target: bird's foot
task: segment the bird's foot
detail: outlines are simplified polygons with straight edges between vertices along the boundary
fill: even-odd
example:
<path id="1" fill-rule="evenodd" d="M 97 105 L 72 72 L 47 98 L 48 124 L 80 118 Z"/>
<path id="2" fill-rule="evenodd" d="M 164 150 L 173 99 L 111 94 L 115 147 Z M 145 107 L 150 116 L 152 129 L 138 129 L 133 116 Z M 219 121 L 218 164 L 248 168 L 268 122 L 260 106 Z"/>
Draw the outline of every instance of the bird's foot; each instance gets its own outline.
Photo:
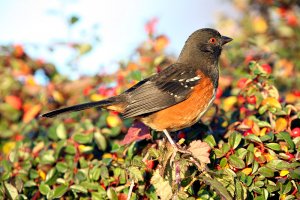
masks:
<path id="1" fill-rule="evenodd" d="M 189 150 L 185 149 L 179 145 L 177 144 L 172 144 L 173 147 L 175 152 L 179 152 L 185 154 L 192 154 Z"/>

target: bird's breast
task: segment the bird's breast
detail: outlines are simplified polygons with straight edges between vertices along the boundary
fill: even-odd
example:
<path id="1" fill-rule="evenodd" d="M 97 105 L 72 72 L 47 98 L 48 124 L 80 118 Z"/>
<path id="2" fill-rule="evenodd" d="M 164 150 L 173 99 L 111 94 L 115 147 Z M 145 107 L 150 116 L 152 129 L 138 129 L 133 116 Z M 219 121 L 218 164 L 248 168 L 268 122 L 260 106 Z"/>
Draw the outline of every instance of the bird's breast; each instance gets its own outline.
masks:
<path id="1" fill-rule="evenodd" d="M 152 114 L 146 117 L 141 119 L 142 122 L 149 126 L 153 129 L 160 131 L 166 129 L 170 131 L 174 131 L 179 130 L 192 125 L 198 121 L 201 117 L 207 111 L 208 107 L 212 104 L 215 97 L 215 88 L 210 78 L 202 75 L 201 76 L 200 84 L 194 87 L 193 91 L 186 100 L 172 106 L 159 111 Z"/>

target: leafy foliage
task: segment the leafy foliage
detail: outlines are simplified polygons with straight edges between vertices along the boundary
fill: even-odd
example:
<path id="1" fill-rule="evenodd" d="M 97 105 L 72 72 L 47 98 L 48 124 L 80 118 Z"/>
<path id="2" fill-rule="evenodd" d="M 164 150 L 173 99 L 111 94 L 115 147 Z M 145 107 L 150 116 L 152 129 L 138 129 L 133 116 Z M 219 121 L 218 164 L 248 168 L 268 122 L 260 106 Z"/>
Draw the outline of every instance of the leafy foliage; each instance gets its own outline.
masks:
<path id="1" fill-rule="evenodd" d="M 190 154 L 175 152 L 171 145 L 162 139 L 161 133 L 146 130 L 139 123 L 130 128 L 133 120 L 122 120 L 117 113 L 100 110 L 89 110 L 85 112 L 73 113 L 54 119 L 39 119 L 37 115 L 43 111 L 90 100 L 96 101 L 118 94 L 148 75 L 169 65 L 175 60 L 163 52 L 169 41 L 165 35 L 156 35 L 155 26 L 157 19 L 151 20 L 146 27 L 148 39 L 137 48 L 135 59 L 127 63 L 120 63 L 120 68 L 116 74 L 82 78 L 76 81 L 71 81 L 59 74 L 53 65 L 29 57 L 21 45 L 1 47 L 0 62 L 0 117 L 0 199 L 54 199 L 58 198 L 71 199 L 126 199 L 132 182 L 134 183 L 131 199 L 169 199 L 176 196 L 180 199 L 265 199 L 269 198 L 286 199 L 299 199 L 300 164 L 299 159 L 300 141 L 299 54 L 297 54 L 300 44 L 296 42 L 299 38 L 300 28 L 299 19 L 299 6 L 295 3 L 273 3 L 273 1 L 234 1 L 234 5 L 243 13 L 237 25 L 225 17 L 220 22 L 223 28 L 234 30 L 238 33 L 232 46 L 224 51 L 221 61 L 222 66 L 222 74 L 215 104 L 202 119 L 202 122 L 172 135 L 180 145 L 190 151 Z M 41 69 L 51 82 L 46 86 L 40 86 L 35 80 L 34 75 Z M 77 23 L 78 17 L 71 17 L 69 23 Z"/>

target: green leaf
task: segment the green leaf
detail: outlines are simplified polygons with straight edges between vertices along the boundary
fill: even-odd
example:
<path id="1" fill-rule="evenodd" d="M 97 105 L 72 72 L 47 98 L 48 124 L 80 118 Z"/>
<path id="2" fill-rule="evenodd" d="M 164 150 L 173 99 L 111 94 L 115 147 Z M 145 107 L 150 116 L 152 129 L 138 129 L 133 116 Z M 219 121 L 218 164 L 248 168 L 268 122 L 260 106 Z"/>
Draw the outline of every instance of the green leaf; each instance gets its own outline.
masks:
<path id="1" fill-rule="evenodd" d="M 108 199 L 113 200 L 118 200 L 118 197 L 115 190 L 114 189 L 110 187 L 107 191 L 107 193 Z"/>
<path id="2" fill-rule="evenodd" d="M 100 175 L 101 173 L 101 178 L 106 179 L 110 178 L 109 177 L 109 172 L 107 167 L 105 166 L 101 166 L 100 171 L 101 171 Z"/>
<path id="3" fill-rule="evenodd" d="M 249 151 L 248 150 L 246 157 L 246 164 L 247 166 L 253 163 L 254 159 L 254 153 Z"/>
<path id="4" fill-rule="evenodd" d="M 143 78 L 142 77 L 141 71 L 137 70 L 131 72 L 131 76 L 133 80 L 139 81 Z"/>
<path id="5" fill-rule="evenodd" d="M 272 141 L 274 138 L 274 134 L 270 134 L 269 132 L 269 134 L 261 136 L 260 138 L 262 142 L 268 141 Z"/>
<path id="6" fill-rule="evenodd" d="M 82 186 L 80 185 L 73 185 L 69 187 L 71 188 L 70 189 L 75 192 L 78 193 L 84 193 L 84 194 L 88 193 L 88 190 Z"/>
<path id="7" fill-rule="evenodd" d="M 258 170 L 259 166 L 258 162 L 254 160 L 252 166 L 252 173 L 254 173 Z"/>
<path id="8" fill-rule="evenodd" d="M 300 180 L 300 167 L 297 168 L 293 170 L 290 170 L 290 175 L 292 179 L 296 180 Z"/>
<path id="9" fill-rule="evenodd" d="M 292 189 L 292 184 L 289 180 L 287 183 L 283 185 L 282 189 L 282 193 L 284 194 L 288 194 Z"/>
<path id="10" fill-rule="evenodd" d="M 259 137 L 253 134 L 249 134 L 251 135 L 248 135 L 244 138 L 247 140 L 251 141 L 252 142 L 261 143 L 261 141 Z"/>
<path id="11" fill-rule="evenodd" d="M 76 46 L 76 47 L 78 50 L 80 55 L 83 55 L 91 51 L 92 49 L 92 45 L 87 43 L 83 43 Z"/>
<path id="12" fill-rule="evenodd" d="M 280 144 L 276 143 L 268 143 L 266 144 L 265 145 L 265 146 L 271 149 L 276 151 L 280 151 L 281 149 Z"/>
<path id="13" fill-rule="evenodd" d="M 15 200 L 17 198 L 18 194 L 18 192 L 16 188 L 12 185 L 6 182 L 4 182 L 4 184 L 5 192 L 10 200 Z"/>
<path id="14" fill-rule="evenodd" d="M 245 164 L 243 160 L 237 156 L 235 155 L 231 155 L 229 158 L 229 164 L 236 168 L 240 169 L 245 168 Z"/>
<path id="15" fill-rule="evenodd" d="M 235 198 L 238 199 L 247 199 L 247 190 L 243 184 L 239 181 L 237 180 L 235 183 Z"/>
<path id="16" fill-rule="evenodd" d="M 64 173 L 68 170 L 68 167 L 66 163 L 62 162 L 58 162 L 56 165 L 57 172 L 58 171 Z"/>
<path id="17" fill-rule="evenodd" d="M 28 180 L 30 181 L 25 182 L 24 187 L 33 187 L 37 185 L 33 180 Z"/>
<path id="18" fill-rule="evenodd" d="M 96 166 L 96 167 L 93 168 L 90 173 L 91 173 L 91 178 L 96 181 L 99 180 L 101 172 L 101 169 Z"/>
<path id="19" fill-rule="evenodd" d="M 143 175 L 139 168 L 134 166 L 132 166 L 128 168 L 129 174 L 131 178 L 131 179 L 135 180 L 135 182 L 139 181 L 143 181 Z"/>
<path id="20" fill-rule="evenodd" d="M 271 128 L 271 127 L 270 123 L 269 123 L 265 121 L 260 121 L 256 124 L 261 128 L 263 127 L 267 127 Z"/>
<path id="21" fill-rule="evenodd" d="M 57 126 L 56 131 L 57 137 L 60 139 L 66 139 L 67 137 L 66 131 L 65 127 L 63 123 L 61 123 Z"/>
<path id="22" fill-rule="evenodd" d="M 285 161 L 281 160 L 274 160 L 276 159 L 272 160 L 265 165 L 265 166 L 275 170 L 279 170 L 288 169 L 289 167 L 289 163 Z"/>
<path id="23" fill-rule="evenodd" d="M 267 167 L 264 166 L 260 168 L 259 167 L 258 171 L 260 174 L 268 178 L 274 177 L 274 171 L 271 169 Z"/>
<path id="24" fill-rule="evenodd" d="M 290 148 L 290 149 L 294 150 L 295 146 L 295 145 L 292 139 L 291 138 L 290 134 L 287 132 L 281 132 L 277 134 L 277 136 L 280 140 L 281 138 L 284 139 L 286 141 Z"/>
<path id="25" fill-rule="evenodd" d="M 59 198 L 63 196 L 67 191 L 68 190 L 68 186 L 64 185 L 61 185 L 57 187 L 53 190 L 53 195 L 50 197 L 54 199 L 55 198 Z"/>
<path id="26" fill-rule="evenodd" d="M 86 134 L 76 133 L 78 134 L 74 134 L 73 139 L 77 142 L 81 144 L 84 144 L 91 143 L 93 138 L 93 134 Z"/>
<path id="27" fill-rule="evenodd" d="M 212 148 L 215 146 L 216 146 L 216 142 L 213 135 L 208 135 L 202 140 L 205 142 Z"/>
<path id="28" fill-rule="evenodd" d="M 233 132 L 230 136 L 229 139 L 229 143 L 231 148 L 235 149 L 240 143 L 242 138 L 242 135 L 241 134 L 237 132 Z"/>
<path id="29" fill-rule="evenodd" d="M 69 24 L 73 25 L 74 24 L 78 22 L 79 21 L 79 17 L 77 16 L 72 16 L 69 20 Z"/>
<path id="30" fill-rule="evenodd" d="M 72 145 L 67 145 L 65 149 L 65 152 L 69 154 L 74 155 L 76 152 L 76 148 Z"/>
<path id="31" fill-rule="evenodd" d="M 95 132 L 94 136 L 95 142 L 99 150 L 105 151 L 107 147 L 107 142 L 105 137 L 98 131 L 96 132 Z"/>
<path id="32" fill-rule="evenodd" d="M 222 167 L 222 168 L 226 166 L 227 164 L 227 157 L 226 159 L 225 157 L 221 159 L 220 163 L 220 167 Z"/>
<path id="33" fill-rule="evenodd" d="M 242 148 L 238 148 L 237 150 L 236 148 L 236 153 L 235 153 L 239 158 L 244 159 L 245 158 L 248 151 L 246 149 Z"/>
<path id="34" fill-rule="evenodd" d="M 231 195 L 229 193 L 227 189 L 218 181 L 209 177 L 205 176 L 201 178 L 206 184 L 210 185 L 213 189 L 215 191 L 224 199 L 228 200 L 232 200 L 233 199 Z"/>
<path id="35" fill-rule="evenodd" d="M 46 176 L 45 182 L 47 182 L 45 183 L 52 185 L 50 183 L 56 180 L 56 178 L 55 178 L 57 174 L 57 172 L 55 168 L 51 168 L 53 169 L 50 169 Z"/>
<path id="36" fill-rule="evenodd" d="M 41 194 L 46 195 L 48 194 L 51 189 L 50 189 L 49 185 L 48 185 L 43 182 L 39 185 L 39 192 L 40 190 Z"/>
<path id="37" fill-rule="evenodd" d="M 88 170 L 82 169 L 78 170 L 79 171 L 75 174 L 75 178 L 79 180 L 80 182 L 86 180 L 87 178 L 87 172 L 86 171 Z"/>
<path id="38" fill-rule="evenodd" d="M 41 163 L 44 164 L 53 164 L 55 162 L 54 151 L 50 150 L 47 150 L 49 151 L 44 152 L 41 157 Z"/>

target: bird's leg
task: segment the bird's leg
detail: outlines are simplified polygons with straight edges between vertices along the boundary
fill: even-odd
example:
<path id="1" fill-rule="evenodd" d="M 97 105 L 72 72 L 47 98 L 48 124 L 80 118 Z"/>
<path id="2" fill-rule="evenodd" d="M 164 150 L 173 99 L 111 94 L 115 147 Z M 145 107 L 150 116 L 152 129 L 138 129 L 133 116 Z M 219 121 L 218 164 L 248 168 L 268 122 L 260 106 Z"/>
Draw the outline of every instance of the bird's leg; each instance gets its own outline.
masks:
<path id="1" fill-rule="evenodd" d="M 183 149 L 176 144 L 171 137 L 169 133 L 165 128 L 163 131 L 170 143 L 173 147 L 175 150 L 176 151 L 183 153 L 191 154 L 191 152 L 187 150 Z"/>

